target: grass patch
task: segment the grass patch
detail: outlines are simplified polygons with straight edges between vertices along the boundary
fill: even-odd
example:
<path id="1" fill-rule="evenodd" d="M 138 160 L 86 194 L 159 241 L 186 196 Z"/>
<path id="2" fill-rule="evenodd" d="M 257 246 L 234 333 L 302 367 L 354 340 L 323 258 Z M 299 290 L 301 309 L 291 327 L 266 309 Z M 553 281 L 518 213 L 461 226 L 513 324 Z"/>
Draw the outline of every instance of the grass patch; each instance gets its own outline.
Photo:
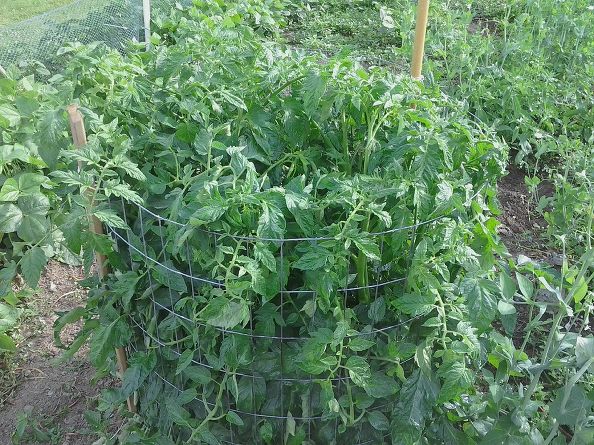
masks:
<path id="1" fill-rule="evenodd" d="M 74 0 L 0 0 L 0 9 L 2 10 L 2 14 L 0 14 L 0 26 L 8 25 L 12 23 L 18 22 L 72 2 Z"/>

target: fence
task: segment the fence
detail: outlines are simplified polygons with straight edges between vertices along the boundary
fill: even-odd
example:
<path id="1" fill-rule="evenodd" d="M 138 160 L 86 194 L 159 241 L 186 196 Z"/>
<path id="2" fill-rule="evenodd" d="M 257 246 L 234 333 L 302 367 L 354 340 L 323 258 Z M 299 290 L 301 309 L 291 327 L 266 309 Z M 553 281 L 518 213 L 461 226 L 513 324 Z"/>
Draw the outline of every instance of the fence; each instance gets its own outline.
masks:
<path id="1" fill-rule="evenodd" d="M 6 67 L 22 61 L 33 60 L 48 62 L 52 60 L 60 48 L 69 42 L 89 43 L 95 41 L 101 41 L 114 48 L 121 49 L 132 39 L 139 40 L 143 38 L 143 0 L 74 0 L 73 2 L 34 17 L 15 23 L 0 28 L 0 66 Z M 177 3 L 184 5 L 191 4 L 191 0 L 152 0 L 152 10 L 157 11 L 173 7 Z"/>
<path id="2" fill-rule="evenodd" d="M 129 229 L 107 228 L 118 245 L 120 257 L 130 263 L 130 270 L 141 271 L 148 278 L 134 296 L 136 309 L 127 316 L 135 334 L 129 349 L 131 353 L 157 351 L 157 366 L 139 393 L 144 417 L 156 419 L 155 423 L 163 422 L 164 412 L 171 411 L 166 399 L 183 399 L 190 389 L 198 391 L 192 400 L 183 402 L 197 419 L 207 418 L 209 409 L 235 414 L 240 421 L 216 432 L 221 443 L 232 445 L 263 443 L 259 429 L 264 422 L 272 425 L 273 443 L 282 443 L 286 431 L 300 431 L 309 444 L 377 445 L 389 442 L 385 431 L 379 431 L 362 420 L 343 430 L 340 417 L 328 413 L 325 393 L 341 401 L 359 399 L 365 404 L 363 411 L 384 413 L 389 418 L 394 405 L 398 383 L 381 372 L 374 373 L 369 387 L 363 391 L 354 377 L 343 367 L 321 372 L 303 365 L 303 351 L 316 342 L 316 336 L 327 321 L 298 319 L 299 308 L 320 306 L 320 290 L 302 274 L 284 271 L 286 257 L 299 255 L 299 245 L 341 242 L 329 236 L 277 239 L 222 233 L 167 219 L 141 205 L 121 202 L 111 203 L 111 207 L 126 223 Z M 404 291 L 409 263 L 423 231 L 436 229 L 440 224 L 450 224 L 457 219 L 448 213 L 437 215 L 425 221 L 416 221 L 413 212 L 403 216 L 393 229 L 369 234 L 380 248 L 379 260 L 368 263 L 369 281 L 365 287 L 352 282 L 353 263 L 347 258 L 344 263 L 344 287 L 331 291 L 337 301 L 342 300 L 342 314 L 354 309 L 366 312 Z M 220 323 L 205 320 L 199 313 L 214 298 L 234 292 L 229 286 L 242 285 L 214 277 L 200 260 L 233 249 L 240 250 L 244 263 L 255 259 L 264 247 L 273 253 L 278 271 L 270 300 L 249 289 L 250 303 L 233 311 L 240 320 L 242 311 L 246 311 L 246 322 Z M 341 340 L 350 345 L 362 341 L 380 348 L 405 340 L 413 323 L 427 314 L 408 315 L 383 307 L 380 317 L 362 315 Z M 237 357 L 234 369 L 230 370 L 218 363 L 218 356 L 234 350 Z M 338 363 L 367 358 L 367 352 L 353 347 Z M 386 259 L 383 247 L 389 243 L 402 245 L 400 257 Z M 219 400 L 208 388 L 208 381 L 220 382 L 222 390 Z M 361 291 L 369 292 L 370 300 L 367 305 L 356 306 Z M 179 369 L 180 361 L 193 369 L 190 377 Z M 161 431 L 176 431 L 174 424 L 160 424 Z M 178 424 L 178 439 L 188 440 L 183 435 Z M 151 398 L 151 393 L 160 393 L 158 401 Z M 225 382 L 233 378 L 235 387 Z"/>

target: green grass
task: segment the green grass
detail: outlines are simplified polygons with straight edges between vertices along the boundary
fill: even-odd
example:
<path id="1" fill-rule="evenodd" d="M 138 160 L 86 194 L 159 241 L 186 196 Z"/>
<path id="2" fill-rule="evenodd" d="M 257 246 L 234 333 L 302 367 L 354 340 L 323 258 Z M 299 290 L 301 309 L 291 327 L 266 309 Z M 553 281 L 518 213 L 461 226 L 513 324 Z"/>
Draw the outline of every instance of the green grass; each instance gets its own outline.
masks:
<path id="1" fill-rule="evenodd" d="M 0 26 L 2 26 L 21 21 L 47 11 L 64 5 L 72 2 L 74 0 L 0 0 Z"/>

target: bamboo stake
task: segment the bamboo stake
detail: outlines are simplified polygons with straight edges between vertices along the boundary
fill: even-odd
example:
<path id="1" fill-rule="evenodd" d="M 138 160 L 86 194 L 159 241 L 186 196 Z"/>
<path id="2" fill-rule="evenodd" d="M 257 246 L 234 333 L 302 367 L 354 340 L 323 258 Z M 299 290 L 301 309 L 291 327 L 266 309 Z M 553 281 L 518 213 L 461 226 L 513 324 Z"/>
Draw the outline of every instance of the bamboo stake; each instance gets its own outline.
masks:
<path id="1" fill-rule="evenodd" d="M 143 0 L 143 13 L 144 27 L 144 31 L 146 50 L 150 50 L 151 45 L 150 41 L 151 33 L 150 27 L 151 27 L 150 23 L 151 17 L 151 5 L 150 0 Z"/>
<path id="2" fill-rule="evenodd" d="M 416 19 L 415 37 L 411 67 L 411 76 L 417 80 L 422 80 L 422 69 L 425 45 L 426 31 L 428 22 L 429 0 L 418 0 Z"/>
<path id="3" fill-rule="evenodd" d="M 67 107 L 70 122 L 71 132 L 74 144 L 78 149 L 87 144 L 86 133 L 82 114 L 78 110 L 77 104 L 72 104 Z M 99 278 L 104 279 L 108 273 L 107 262 L 107 258 L 102 254 L 95 252 L 95 260 L 97 265 Z M 127 356 L 124 348 L 116 348 L 116 354 L 119 372 L 123 376 L 127 368 Z M 103 226 L 100 220 L 92 215 L 89 220 L 89 230 L 96 234 L 103 234 Z M 134 402 L 134 397 L 130 396 L 127 400 L 128 410 L 133 413 L 136 413 L 136 406 Z M 80 172 L 83 166 L 80 161 L 78 167 Z"/>

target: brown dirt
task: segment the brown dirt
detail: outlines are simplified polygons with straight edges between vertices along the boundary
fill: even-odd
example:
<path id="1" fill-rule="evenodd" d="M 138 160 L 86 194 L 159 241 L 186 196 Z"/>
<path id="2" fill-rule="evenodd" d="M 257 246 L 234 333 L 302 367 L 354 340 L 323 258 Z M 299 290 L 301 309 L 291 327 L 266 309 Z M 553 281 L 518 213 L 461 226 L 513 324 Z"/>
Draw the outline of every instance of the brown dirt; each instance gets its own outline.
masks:
<path id="1" fill-rule="evenodd" d="M 499 218 L 500 224 L 499 233 L 510 254 L 515 258 L 521 254 L 540 261 L 546 261 L 553 265 L 557 265 L 558 259 L 558 254 L 550 249 L 544 236 L 548 224 L 535 210 L 539 196 L 550 196 L 552 189 L 549 183 L 544 182 L 539 186 L 536 198 L 532 197 L 524 182 L 525 173 L 511 163 L 508 168 L 509 174 L 500 180 L 498 187 L 498 198 L 500 202 L 502 213 Z"/>
<path id="2" fill-rule="evenodd" d="M 9 444 L 17 422 L 17 418 L 29 411 L 27 425 L 36 425 L 51 436 L 51 440 L 38 442 L 59 445 L 89 445 L 96 439 L 91 434 L 84 418 L 84 412 L 89 408 L 101 388 L 91 383 L 94 372 L 86 357 L 86 351 L 81 351 L 72 361 L 64 363 L 56 363 L 62 351 L 54 346 L 52 325 L 57 317 L 56 311 L 67 311 L 84 303 L 85 293 L 77 288 L 77 281 L 83 278 L 81 268 L 71 267 L 51 261 L 42 277 L 40 284 L 40 292 L 30 298 L 27 302 L 29 316 L 24 319 L 16 336 L 22 338 L 18 345 L 18 352 L 12 361 L 16 363 L 15 376 L 16 386 L 0 389 L 0 445 Z M 76 334 L 77 326 L 68 326 L 62 336 L 65 343 L 73 339 Z M 23 442 L 28 445 L 38 443 L 31 437 Z"/>

